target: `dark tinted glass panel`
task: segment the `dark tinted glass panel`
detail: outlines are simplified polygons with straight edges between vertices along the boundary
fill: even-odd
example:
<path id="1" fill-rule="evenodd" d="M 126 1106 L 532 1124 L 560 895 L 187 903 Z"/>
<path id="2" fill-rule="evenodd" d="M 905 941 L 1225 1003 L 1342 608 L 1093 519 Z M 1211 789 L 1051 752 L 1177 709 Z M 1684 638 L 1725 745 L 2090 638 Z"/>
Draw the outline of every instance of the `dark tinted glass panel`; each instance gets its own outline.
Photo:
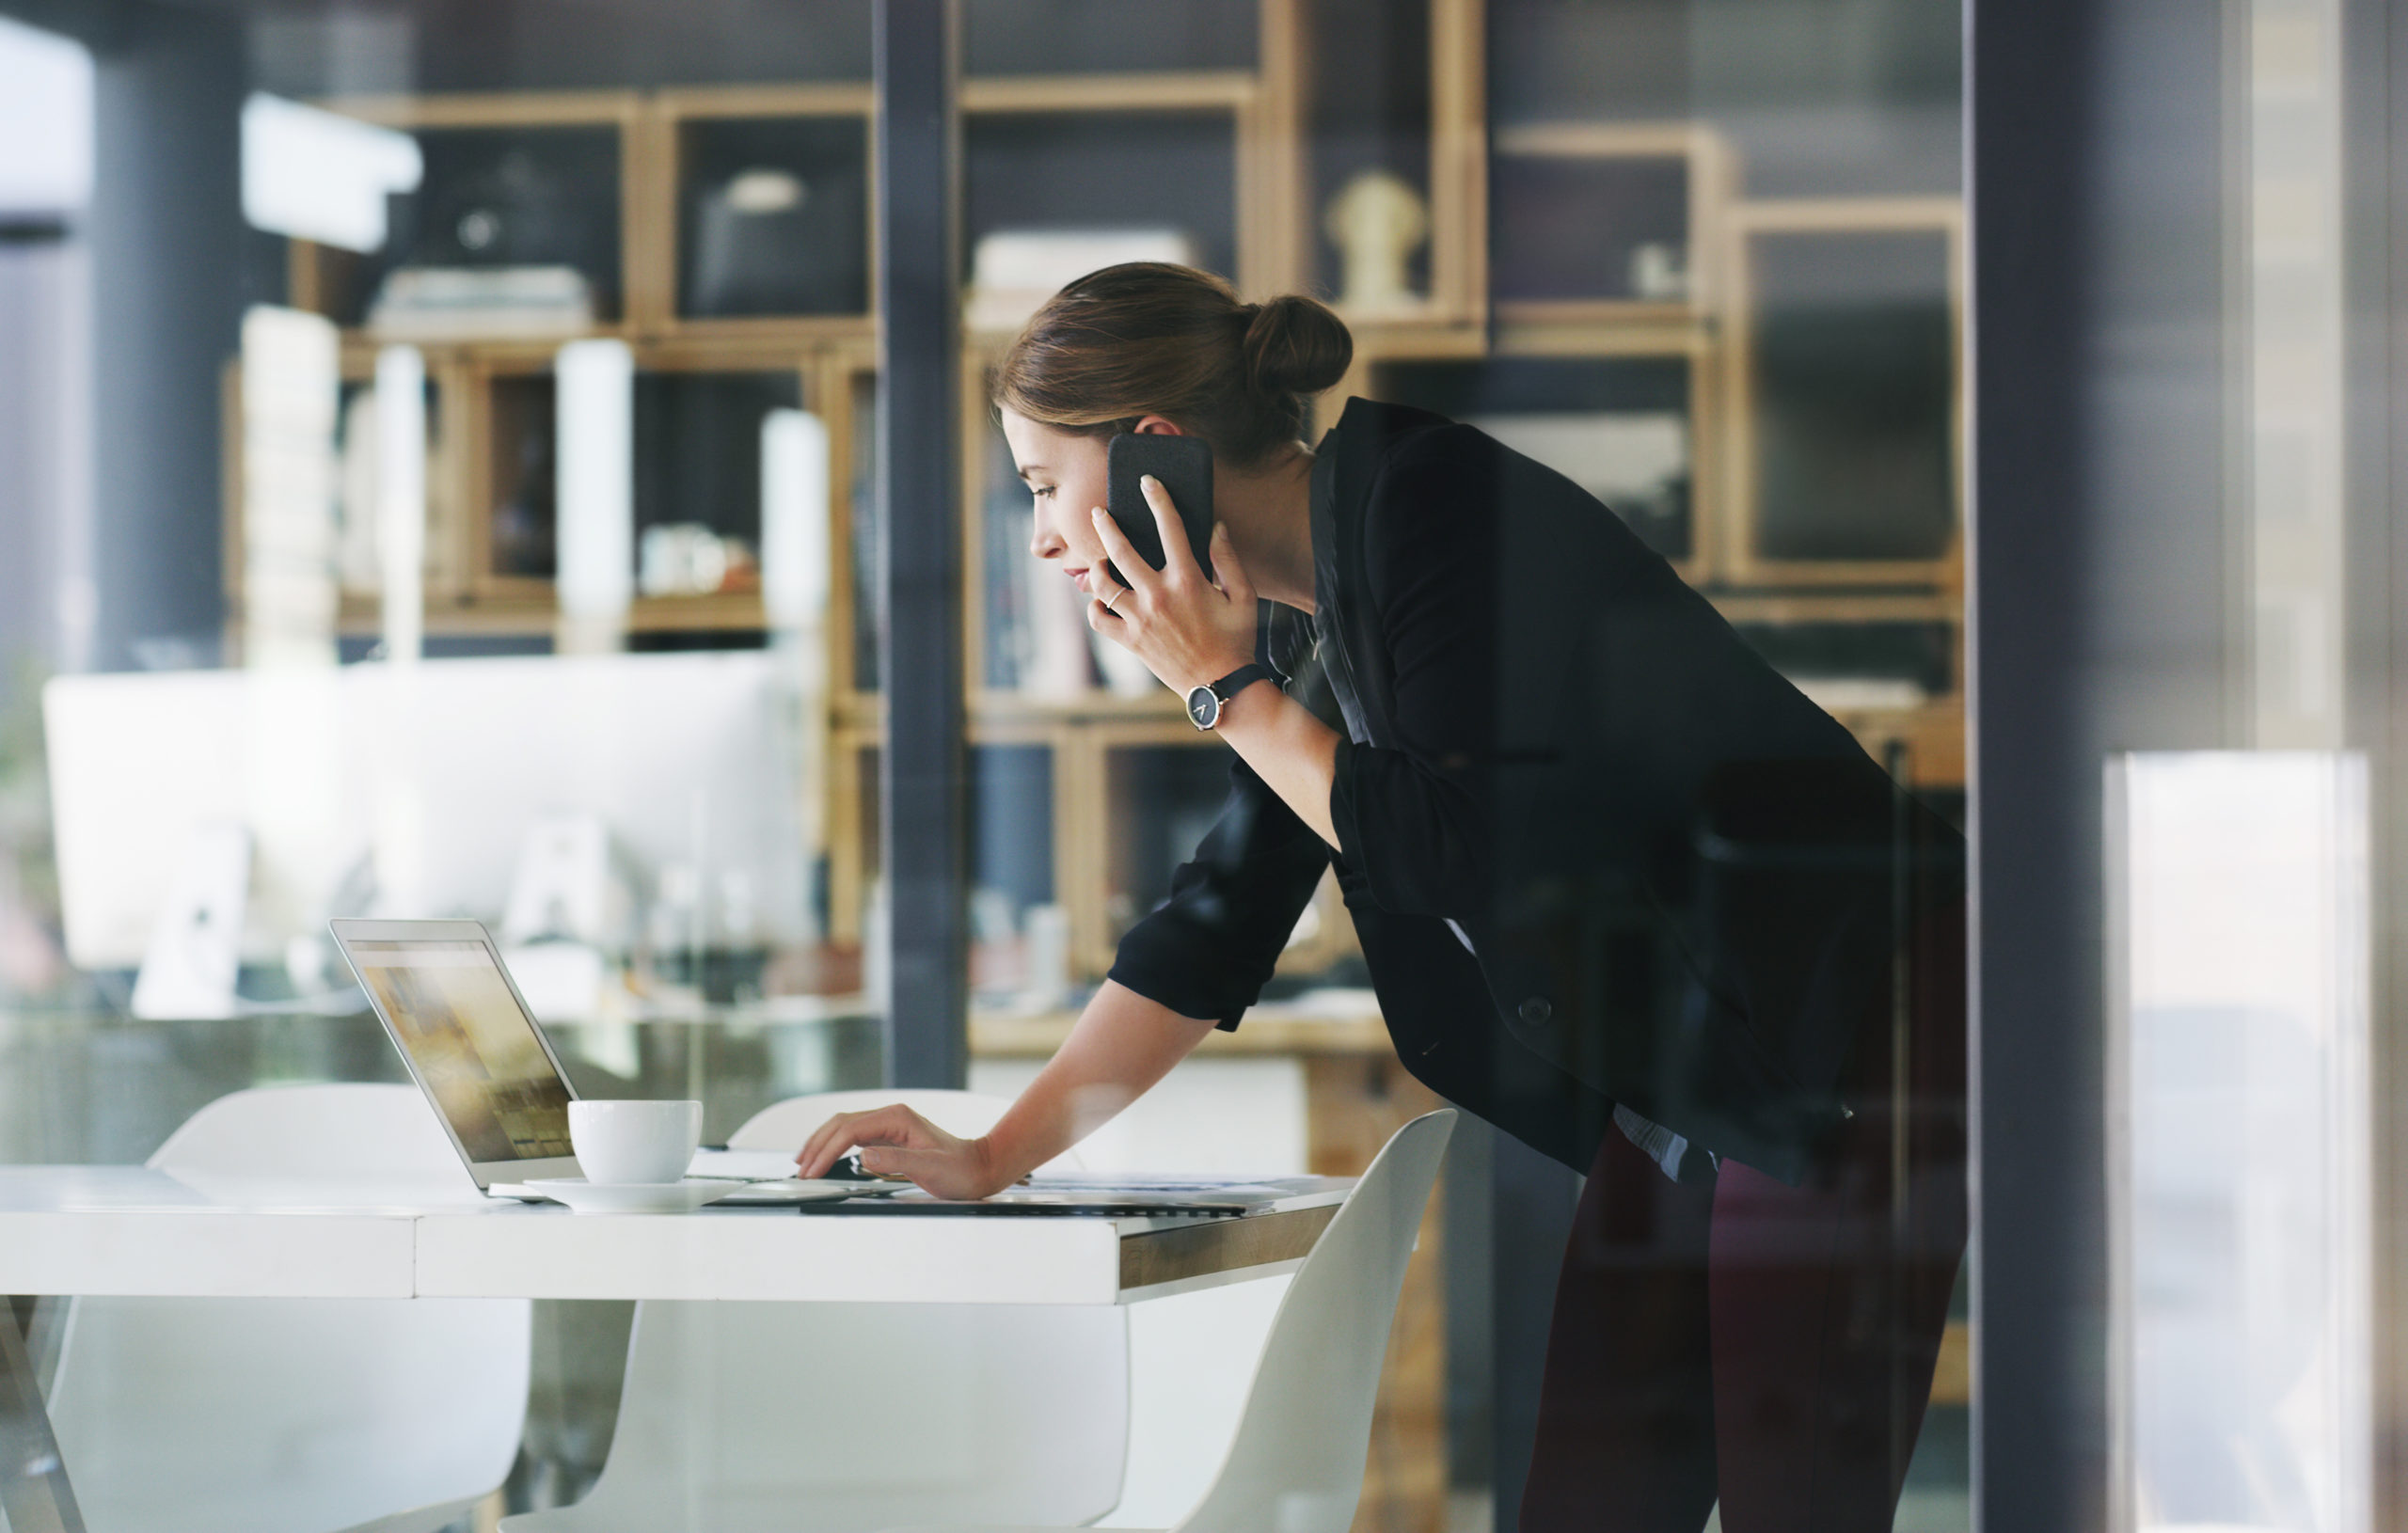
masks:
<path id="1" fill-rule="evenodd" d="M 1685 274 L 1688 267 L 1688 165 L 1681 157 L 1579 157 L 1498 153 L 1491 165 L 1491 254 L 1494 294 L 1500 300 L 1595 299 L 1666 301 L 1687 297 Z"/>
<path id="2" fill-rule="evenodd" d="M 1761 556 L 1783 560 L 1916 560 L 1943 555 L 1956 533 L 1951 428 L 1955 399 L 1945 238 L 1938 232 L 1762 233 L 1748 244 L 1754 308 L 1752 350 Z"/>
<path id="3" fill-rule="evenodd" d="M 388 238 L 383 251 L 360 261 L 335 263 L 339 291 L 330 294 L 332 317 L 348 325 L 362 323 L 380 300 L 409 306 L 408 281 L 391 286 L 394 276 L 420 269 L 464 269 L 485 273 L 530 267 L 571 267 L 583 281 L 594 319 L 608 323 L 619 317 L 621 299 L 621 146 L 615 125 L 425 130 L 417 134 L 424 159 L 423 180 L 416 193 L 392 198 Z M 508 322 L 509 302 L 499 300 L 503 324 Z"/>
<path id="4" fill-rule="evenodd" d="M 1228 277 L 1235 275 L 1235 126 L 1227 112 L 1102 112 L 1090 114 L 983 114 L 966 124 L 967 261 L 982 235 L 1004 230 L 1174 229 L 1193 239 L 1202 266 Z"/>
<path id="5" fill-rule="evenodd" d="M 857 313 L 867 309 L 867 124 L 858 118 L 704 120 L 689 122 L 681 132 L 679 311 L 692 317 Z"/>

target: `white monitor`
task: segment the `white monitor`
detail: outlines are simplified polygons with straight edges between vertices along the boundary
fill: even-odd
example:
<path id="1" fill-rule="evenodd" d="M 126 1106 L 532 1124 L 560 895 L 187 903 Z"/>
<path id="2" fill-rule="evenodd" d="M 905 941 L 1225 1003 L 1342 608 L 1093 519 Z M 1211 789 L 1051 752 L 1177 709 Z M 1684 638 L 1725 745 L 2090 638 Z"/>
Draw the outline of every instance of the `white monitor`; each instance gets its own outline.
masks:
<path id="1" fill-rule="evenodd" d="M 672 866 L 690 867 L 705 895 L 740 878 L 765 940 L 789 941 L 805 934 L 808 850 L 800 843 L 800 710 L 787 674 L 796 661 L 769 651 L 441 660 L 408 666 L 362 665 L 313 672 L 198 672 L 57 677 L 44 699 L 55 841 L 70 958 L 86 970 L 135 967 L 189 846 L 210 827 L 234 823 L 250 830 L 253 872 L 245 949 L 254 960 L 279 956 L 288 939 L 322 929 L 339 887 L 367 861 L 385 893 L 379 915 L 499 919 L 530 827 L 574 814 L 598 819 L 646 877 Z"/>

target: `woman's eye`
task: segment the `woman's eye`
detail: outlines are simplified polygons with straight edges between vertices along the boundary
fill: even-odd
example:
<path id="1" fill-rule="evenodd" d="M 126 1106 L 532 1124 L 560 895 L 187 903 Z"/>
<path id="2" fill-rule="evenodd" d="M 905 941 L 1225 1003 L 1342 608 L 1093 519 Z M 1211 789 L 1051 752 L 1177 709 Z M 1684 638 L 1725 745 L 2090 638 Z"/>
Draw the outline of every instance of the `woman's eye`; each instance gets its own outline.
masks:
<path id="1" fill-rule="evenodd" d="M 1032 494 L 1036 498 L 1040 499 L 1051 498 L 1055 492 L 1055 486 L 1047 485 L 1033 487 Z"/>

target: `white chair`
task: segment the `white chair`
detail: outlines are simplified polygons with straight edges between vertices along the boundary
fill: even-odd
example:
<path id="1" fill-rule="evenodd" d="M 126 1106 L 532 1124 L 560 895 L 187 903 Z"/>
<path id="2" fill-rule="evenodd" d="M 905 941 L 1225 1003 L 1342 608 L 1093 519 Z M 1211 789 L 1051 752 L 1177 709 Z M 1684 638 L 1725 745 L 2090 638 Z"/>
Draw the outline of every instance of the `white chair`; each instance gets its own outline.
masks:
<path id="1" fill-rule="evenodd" d="M 89 1533 L 426 1533 L 460 1520 L 504 1481 L 518 1449 L 528 1392 L 531 1305 L 524 1300 L 298 1300 L 85 1298 L 70 1302 L 49 1409 Z M 358 1189 L 469 1179 L 442 1128 L 414 1086 L 314 1083 L 240 1091 L 202 1108 L 148 1162 L 191 1181 L 258 1174 Z"/>
<path id="2" fill-rule="evenodd" d="M 1273 1324 L 1237 1432 L 1216 1481 L 1174 1533 L 1348 1533 L 1361 1494 L 1375 1399 L 1394 1313 L 1419 1223 L 1457 1114 L 1441 1109 L 1404 1125 L 1385 1146 L 1298 1271 Z M 910 1524 L 911 1533 L 1055 1533 L 1059 1526 L 982 1521 Z"/>
<path id="3" fill-rule="evenodd" d="M 1103 1515 L 1118 1497 L 1128 1418 L 1127 1324 L 1119 1307 L 645 1302 L 638 1305 L 616 1430 L 601 1478 L 578 1505 L 505 1519 L 503 1533 L 858 1533 L 896 1523 L 995 1515 L 1074 1525 Z M 945 1091 L 868 1091 L 800 1098 L 766 1109 L 730 1138 L 731 1148 L 793 1150 L 832 1114 L 901 1100 L 953 1133 L 983 1133 L 1009 1104 L 995 1098 Z"/>

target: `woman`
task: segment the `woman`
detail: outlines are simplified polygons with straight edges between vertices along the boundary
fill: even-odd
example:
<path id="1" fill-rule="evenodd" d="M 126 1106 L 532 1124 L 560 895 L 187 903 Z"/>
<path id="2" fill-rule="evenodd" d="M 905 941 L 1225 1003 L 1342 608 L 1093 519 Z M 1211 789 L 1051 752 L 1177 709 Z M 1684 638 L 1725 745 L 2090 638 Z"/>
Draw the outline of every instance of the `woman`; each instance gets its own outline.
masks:
<path id="1" fill-rule="evenodd" d="M 1353 343 L 1334 314 L 1301 296 L 1244 305 L 1220 279 L 1174 265 L 1129 264 L 1082 277 L 1037 314 L 997 369 L 993 403 L 1036 510 L 1031 551 L 1081 586 L 1090 625 L 1137 655 L 1235 750 L 1229 800 L 1164 906 L 1137 924 L 1062 1049 L 987 1137 L 962 1142 L 897 1107 L 832 1119 L 798 1156 L 809 1177 L 858 1144 L 867 1165 L 951 1197 L 985 1196 L 1069 1146 L 1253 1004 L 1317 880 L 1335 865 L 1401 1060 L 1436 1091 L 1589 1177 L 1559 1288 L 1522 1526 L 1695 1530 L 1719 1498 L 1723 1528 L 1887 1528 L 1928 1385 L 1964 1234 L 1961 898 L 1954 833 L 1896 791 L 1846 733 L 1750 652 L 1719 617 L 1587 493 L 1468 426 L 1355 399 L 1316 449 L 1300 440 L 1308 402 L 1345 374 Z M 1118 432 L 1196 434 L 1215 458 L 1212 578 L 1195 562 L 1159 484 L 1146 485 L 1171 560 L 1154 572 L 1104 514 L 1106 442 Z"/>

